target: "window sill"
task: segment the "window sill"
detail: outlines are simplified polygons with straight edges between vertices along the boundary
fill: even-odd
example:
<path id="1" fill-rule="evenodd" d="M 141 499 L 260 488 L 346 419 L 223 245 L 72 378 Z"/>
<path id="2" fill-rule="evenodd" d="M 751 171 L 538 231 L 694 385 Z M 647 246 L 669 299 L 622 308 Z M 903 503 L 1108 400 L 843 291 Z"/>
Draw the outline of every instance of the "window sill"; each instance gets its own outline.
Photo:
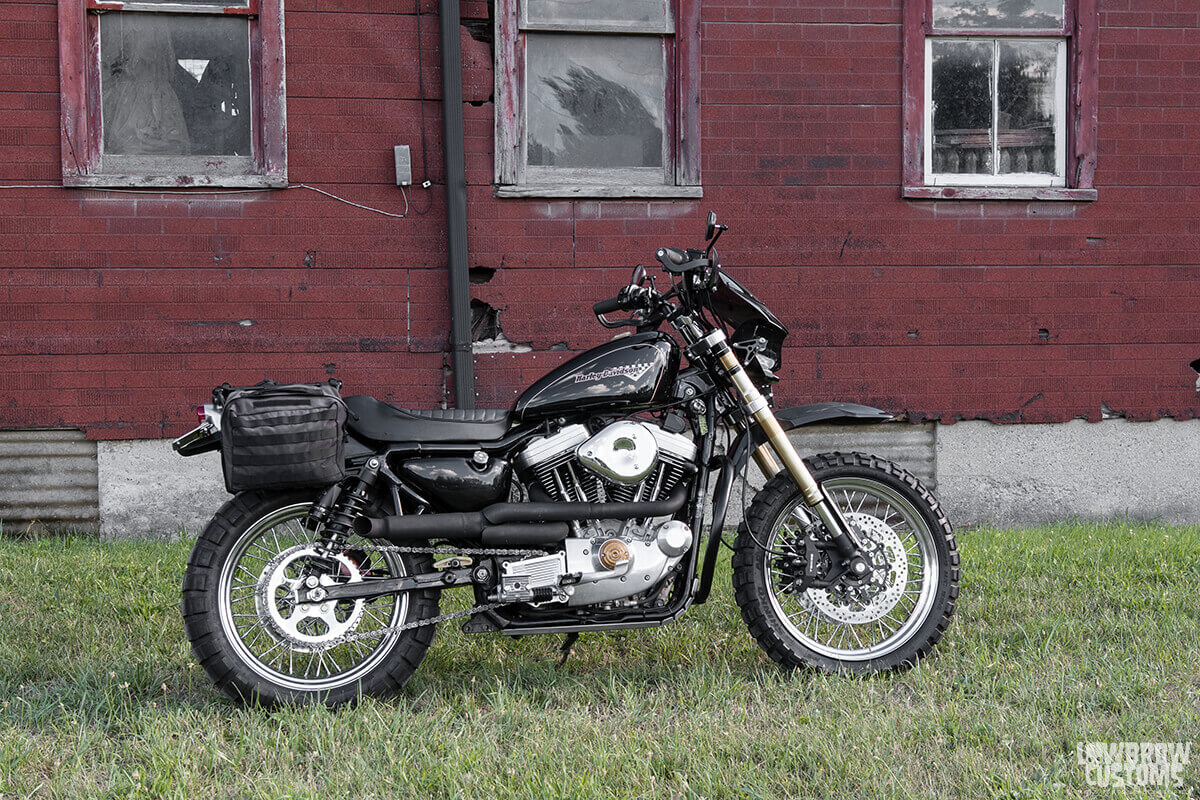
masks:
<path id="1" fill-rule="evenodd" d="M 1098 191 L 1093 188 L 1032 187 L 934 186 L 905 186 L 902 190 L 902 197 L 910 199 L 950 200 L 1018 200 L 1088 202 L 1098 200 Z"/>
<path id="2" fill-rule="evenodd" d="M 63 186 L 70 188 L 167 188 L 178 189 L 214 187 L 219 188 L 285 188 L 289 185 L 286 176 L 270 175 L 180 175 L 176 176 L 154 175 L 73 174 L 63 176 Z"/>
<path id="3" fill-rule="evenodd" d="M 495 196 L 502 198 L 587 198 L 591 199 L 622 198 L 703 198 L 703 189 L 699 186 L 638 186 L 616 185 L 497 185 L 495 189 Z"/>

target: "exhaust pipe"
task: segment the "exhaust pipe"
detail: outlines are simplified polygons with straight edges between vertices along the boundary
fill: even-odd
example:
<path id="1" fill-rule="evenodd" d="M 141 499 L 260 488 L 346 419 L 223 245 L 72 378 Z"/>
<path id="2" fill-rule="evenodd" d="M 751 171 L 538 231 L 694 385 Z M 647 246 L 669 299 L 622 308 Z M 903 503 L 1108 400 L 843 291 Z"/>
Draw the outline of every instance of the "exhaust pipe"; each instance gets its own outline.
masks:
<path id="1" fill-rule="evenodd" d="M 354 530 L 364 537 L 400 542 L 438 538 L 482 540 L 491 545 L 543 544 L 559 542 L 566 538 L 569 529 L 566 523 L 591 519 L 613 519 L 624 520 L 673 515 L 683 506 L 687 495 L 687 487 L 681 484 L 665 499 L 653 502 L 605 503 L 561 502 L 509 503 L 494 504 L 476 512 L 460 512 L 433 514 L 390 516 L 378 519 L 361 517 L 354 522 Z"/>

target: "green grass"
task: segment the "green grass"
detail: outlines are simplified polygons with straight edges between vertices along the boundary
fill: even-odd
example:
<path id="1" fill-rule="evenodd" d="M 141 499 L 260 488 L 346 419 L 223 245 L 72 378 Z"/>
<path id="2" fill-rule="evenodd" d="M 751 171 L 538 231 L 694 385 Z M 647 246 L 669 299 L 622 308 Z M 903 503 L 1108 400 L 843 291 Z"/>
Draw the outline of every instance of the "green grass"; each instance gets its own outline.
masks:
<path id="1" fill-rule="evenodd" d="M 556 666 L 560 637 L 467 637 L 451 622 L 402 698 L 334 712 L 306 707 L 270 713 L 234 706 L 217 693 L 192 660 L 178 614 L 178 591 L 188 545 L 64 538 L 0 543 L 0 797 L 251 797 L 506 798 L 703 797 L 707 798 L 1040 797 L 1200 796 L 1200 754 L 1194 754 L 1181 791 L 1088 788 L 1074 754 L 1077 741 L 1200 741 L 1200 528 L 1064 525 L 1023 531 L 977 530 L 962 535 L 963 591 L 955 624 L 932 658 L 908 673 L 853 679 L 780 671 L 752 642 L 732 601 L 726 558 L 712 599 L 673 625 L 653 631 L 584 635 L 566 667 Z"/>

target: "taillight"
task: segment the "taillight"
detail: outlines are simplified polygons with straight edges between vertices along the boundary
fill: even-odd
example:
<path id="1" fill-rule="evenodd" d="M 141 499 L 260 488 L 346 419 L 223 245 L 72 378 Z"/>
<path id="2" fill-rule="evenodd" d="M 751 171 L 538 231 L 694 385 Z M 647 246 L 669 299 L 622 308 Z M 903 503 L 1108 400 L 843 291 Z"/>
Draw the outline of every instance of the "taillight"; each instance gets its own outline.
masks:
<path id="1" fill-rule="evenodd" d="M 197 406 L 195 410 L 200 423 L 204 423 L 206 420 L 205 408 L 202 404 L 201 406 Z"/>

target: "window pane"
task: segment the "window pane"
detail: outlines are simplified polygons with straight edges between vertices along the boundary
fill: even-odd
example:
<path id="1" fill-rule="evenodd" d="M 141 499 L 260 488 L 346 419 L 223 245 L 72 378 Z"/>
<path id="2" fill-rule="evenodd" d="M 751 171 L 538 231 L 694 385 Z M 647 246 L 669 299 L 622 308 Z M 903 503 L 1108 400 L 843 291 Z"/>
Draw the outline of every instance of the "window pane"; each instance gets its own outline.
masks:
<path id="1" fill-rule="evenodd" d="M 599 22 L 615 22 L 652 23 L 659 28 L 666 20 L 666 4 L 661 0 L 527 0 L 525 8 L 529 23 L 553 23 L 557 24 Z"/>
<path id="2" fill-rule="evenodd" d="M 1055 173 L 1057 169 L 1055 145 L 1057 42 L 1005 42 L 1000 44 L 998 79 L 998 132 L 1000 152 L 1000 173 Z"/>
<path id="3" fill-rule="evenodd" d="M 224 0 L 153 0 L 153 2 L 161 4 L 202 5 L 209 5 L 218 6 L 224 8 L 248 8 L 249 4 L 249 0 L 234 0 L 231 2 L 224 2 Z"/>
<path id="4" fill-rule="evenodd" d="M 994 45 L 989 42 L 937 40 L 932 42 L 932 87 L 933 121 L 932 172 L 937 173 L 964 174 L 992 174 L 992 76 Z"/>
<path id="5" fill-rule="evenodd" d="M 1046 29 L 1060 31 L 1064 25 L 1064 0 L 933 0 L 934 27 L 976 29 Z"/>
<path id="6" fill-rule="evenodd" d="M 249 21 L 237 17 L 123 12 L 100 16 L 103 153 L 118 155 L 250 155 L 251 126 L 248 36 Z"/>
<path id="7" fill-rule="evenodd" d="M 527 164 L 534 166 L 577 167 L 662 167 L 663 163 L 665 72 L 662 40 L 656 37 L 600 35 L 530 34 L 527 39 Z"/>

